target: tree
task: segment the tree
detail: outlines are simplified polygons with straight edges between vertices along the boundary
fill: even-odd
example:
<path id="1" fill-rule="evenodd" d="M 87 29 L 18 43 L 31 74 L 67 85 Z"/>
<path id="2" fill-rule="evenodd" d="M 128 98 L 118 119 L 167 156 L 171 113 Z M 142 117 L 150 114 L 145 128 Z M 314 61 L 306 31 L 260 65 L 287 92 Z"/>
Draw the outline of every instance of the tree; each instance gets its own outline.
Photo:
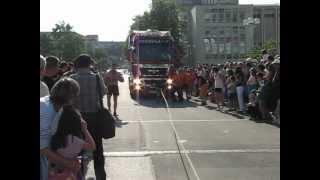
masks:
<path id="1" fill-rule="evenodd" d="M 51 34 L 45 33 L 40 33 L 40 54 L 44 55 L 45 56 L 50 55 L 53 49 L 52 39 L 50 35 Z"/>
<path id="2" fill-rule="evenodd" d="M 177 6 L 174 1 L 170 0 L 154 0 L 152 8 L 151 8 L 150 12 L 145 11 L 143 15 L 138 15 L 133 18 L 133 23 L 131 26 L 131 30 L 140 30 L 155 29 L 161 31 L 170 31 L 172 35 L 178 46 L 180 45 L 181 37 L 186 25 L 185 22 L 181 21 L 178 16 L 179 12 L 179 10 Z"/>
<path id="3" fill-rule="evenodd" d="M 141 30 L 152 29 L 151 24 L 150 16 L 150 12 L 144 12 L 144 14 L 142 15 L 136 15 L 133 19 L 134 22 L 133 23 L 130 28 L 132 30 Z"/>
<path id="4" fill-rule="evenodd" d="M 83 37 L 79 34 L 71 30 L 74 28 L 69 24 L 67 24 L 63 21 L 57 24 L 56 24 L 52 31 L 53 53 L 54 55 L 59 57 L 61 59 L 66 61 L 70 61 L 71 60 L 80 54 L 85 52 L 85 45 Z"/>
<path id="5" fill-rule="evenodd" d="M 247 57 L 259 60 L 263 59 L 262 58 L 262 51 L 263 49 L 268 50 L 266 51 L 270 53 L 268 54 L 275 55 L 276 47 L 276 42 L 272 40 L 268 41 L 267 41 L 263 44 L 262 48 L 260 48 L 256 47 L 248 52 Z"/>

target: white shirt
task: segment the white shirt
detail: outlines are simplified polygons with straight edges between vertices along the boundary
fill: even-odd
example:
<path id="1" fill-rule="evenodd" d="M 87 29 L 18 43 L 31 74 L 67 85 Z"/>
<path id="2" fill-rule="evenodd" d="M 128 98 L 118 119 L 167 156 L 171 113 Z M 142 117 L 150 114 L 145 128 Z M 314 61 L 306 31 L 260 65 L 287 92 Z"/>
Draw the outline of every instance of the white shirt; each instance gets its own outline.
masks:
<path id="1" fill-rule="evenodd" d="M 49 95 L 49 91 L 48 87 L 45 83 L 40 80 L 40 98 L 45 96 Z"/>
<path id="2" fill-rule="evenodd" d="M 215 82 L 215 88 L 224 88 L 224 86 L 221 73 L 219 70 L 219 72 L 214 74 Z"/>

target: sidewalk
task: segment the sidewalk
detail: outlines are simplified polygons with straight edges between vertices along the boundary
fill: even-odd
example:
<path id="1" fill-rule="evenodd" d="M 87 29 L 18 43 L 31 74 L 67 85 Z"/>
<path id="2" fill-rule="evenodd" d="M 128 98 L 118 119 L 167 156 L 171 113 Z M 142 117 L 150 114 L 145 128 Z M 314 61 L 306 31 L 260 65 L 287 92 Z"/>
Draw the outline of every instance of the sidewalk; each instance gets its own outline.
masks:
<path id="1" fill-rule="evenodd" d="M 196 103 L 200 106 L 202 106 L 208 108 L 208 109 L 217 111 L 219 110 L 215 110 L 217 109 L 217 104 L 213 103 L 209 100 L 205 101 L 207 102 L 207 105 L 201 105 L 201 101 L 200 97 L 198 97 L 192 96 L 190 102 Z M 220 110 L 219 112 L 231 115 L 236 117 L 240 119 L 249 119 L 250 117 L 246 114 L 240 114 L 235 111 L 230 111 L 230 108 L 229 108 L 225 106 L 223 106 L 222 110 Z"/>
<path id="2" fill-rule="evenodd" d="M 106 158 L 105 156 L 105 167 L 107 175 L 107 180 L 156 180 L 151 160 L 151 157 L 144 156 L 132 157 L 111 157 L 107 156 Z M 85 179 L 88 180 L 95 180 L 94 170 L 93 165 L 93 161 L 90 161 L 88 168 L 87 174 Z"/>

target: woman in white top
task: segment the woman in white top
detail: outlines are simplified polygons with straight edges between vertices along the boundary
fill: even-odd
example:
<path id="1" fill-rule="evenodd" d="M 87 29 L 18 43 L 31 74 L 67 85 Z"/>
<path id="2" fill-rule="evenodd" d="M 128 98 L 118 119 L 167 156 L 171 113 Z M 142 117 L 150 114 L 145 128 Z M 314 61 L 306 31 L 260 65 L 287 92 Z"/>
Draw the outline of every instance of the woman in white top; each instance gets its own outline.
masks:
<path id="1" fill-rule="evenodd" d="M 217 67 L 216 69 L 215 67 L 214 72 L 214 84 L 215 90 L 214 88 L 215 97 L 217 105 L 217 110 L 221 110 L 221 106 L 223 105 L 224 98 L 223 93 L 224 83 L 223 76 Z"/>

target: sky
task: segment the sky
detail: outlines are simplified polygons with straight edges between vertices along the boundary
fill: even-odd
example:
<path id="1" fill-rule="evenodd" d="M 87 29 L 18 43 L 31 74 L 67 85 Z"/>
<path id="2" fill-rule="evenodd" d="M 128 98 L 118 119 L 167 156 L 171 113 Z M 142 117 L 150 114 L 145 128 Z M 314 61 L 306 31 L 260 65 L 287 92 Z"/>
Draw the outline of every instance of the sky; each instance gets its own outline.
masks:
<path id="1" fill-rule="evenodd" d="M 131 24 L 133 23 L 132 18 L 136 15 L 143 14 L 144 11 L 150 10 L 151 0 L 40 0 L 40 31 L 51 31 L 56 23 L 63 21 L 72 25 L 75 31 L 83 35 L 90 35 L 95 34 L 99 35 L 99 41 L 123 41 L 125 40 Z M 280 4 L 280 0 L 239 0 L 239 4 L 273 4 L 277 3 Z"/>

